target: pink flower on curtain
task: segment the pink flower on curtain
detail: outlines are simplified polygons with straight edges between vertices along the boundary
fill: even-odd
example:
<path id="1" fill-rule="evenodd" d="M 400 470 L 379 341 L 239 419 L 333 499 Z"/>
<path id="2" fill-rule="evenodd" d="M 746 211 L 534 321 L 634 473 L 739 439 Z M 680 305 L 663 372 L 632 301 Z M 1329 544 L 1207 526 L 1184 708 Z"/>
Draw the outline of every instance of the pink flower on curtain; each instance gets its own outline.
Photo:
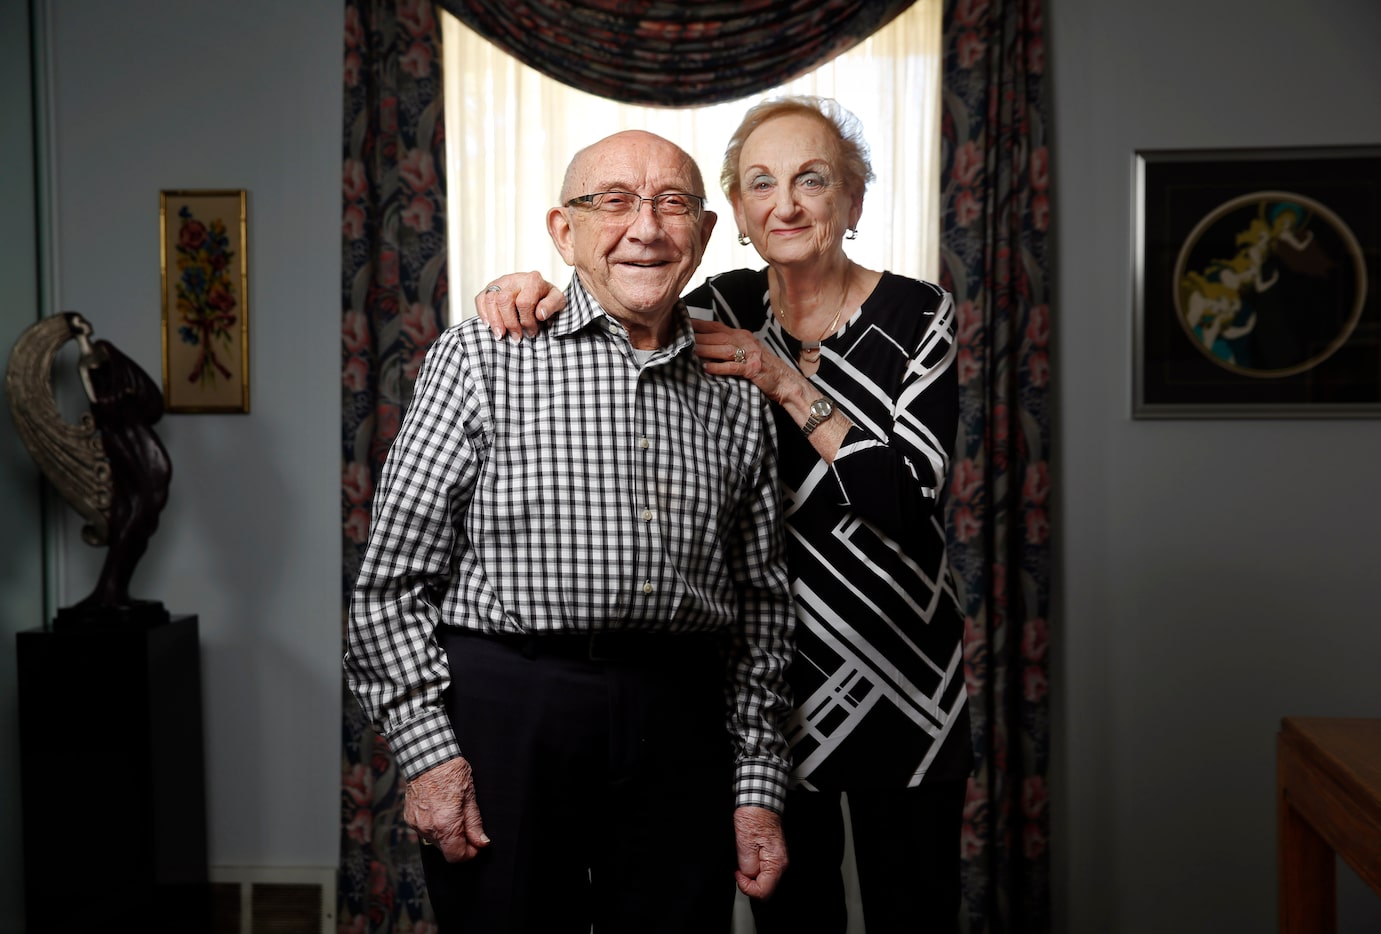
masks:
<path id="1" fill-rule="evenodd" d="M 374 908 L 390 908 L 394 897 L 388 867 L 380 861 L 373 861 L 370 867 L 370 876 L 371 880 L 370 893 L 374 901 Z"/>
<path id="2" fill-rule="evenodd" d="M 952 534 L 960 543 L 968 543 L 982 531 L 982 523 L 977 512 L 966 505 L 955 509 L 952 518 Z"/>
<path id="3" fill-rule="evenodd" d="M 429 76 L 432 72 L 433 61 L 430 47 L 420 42 L 413 42 L 408 51 L 401 59 L 401 65 L 408 73 L 417 78 L 423 78 Z"/>
<path id="4" fill-rule="evenodd" d="M 976 621 L 966 616 L 963 648 L 964 670 L 966 689 L 970 695 L 980 690 L 986 681 L 988 673 L 987 659 L 988 655 L 986 634 Z"/>
<path id="5" fill-rule="evenodd" d="M 993 617 L 991 621 L 995 624 L 1005 624 L 1007 620 L 1006 612 L 1010 602 L 1011 596 L 1006 587 L 1008 567 L 1004 560 L 1000 559 L 989 566 L 989 585 L 992 589 L 992 607 Z"/>
<path id="6" fill-rule="evenodd" d="M 343 235 L 347 241 L 356 241 L 363 237 L 364 231 L 365 215 L 363 210 L 357 205 L 352 204 L 345 207 L 343 221 Z"/>
<path id="7" fill-rule="evenodd" d="M 961 849 L 965 857 L 973 857 L 983 852 L 986 846 L 987 822 L 987 793 L 976 779 L 970 777 L 963 815 L 963 825 L 961 833 Z"/>
<path id="8" fill-rule="evenodd" d="M 1037 504 L 1043 504 L 1047 499 L 1051 486 L 1051 481 L 1048 463 L 1044 461 L 1038 461 L 1027 465 L 1025 472 L 1025 479 L 1023 485 L 1023 496 L 1026 502 Z"/>
<path id="9" fill-rule="evenodd" d="M 982 59 L 986 51 L 986 45 L 979 36 L 971 32 L 966 32 L 959 38 L 958 53 L 961 66 L 967 69 L 971 68 Z"/>
<path id="10" fill-rule="evenodd" d="M 350 541 L 362 545 L 367 543 L 371 520 L 370 512 L 362 507 L 353 507 L 350 512 L 344 526 L 345 534 Z"/>
<path id="11" fill-rule="evenodd" d="M 372 450 L 376 457 L 381 457 L 391 445 L 399 430 L 401 417 L 401 405 L 388 405 L 376 409 L 375 441 Z M 411 361 L 405 369 L 409 378 L 415 377 L 417 371 Z"/>
<path id="12" fill-rule="evenodd" d="M 1022 649 L 1022 658 L 1032 662 L 1038 662 L 1044 659 L 1047 650 L 1048 642 L 1047 622 L 1044 618 L 1037 617 L 1029 620 L 1023 628 Z M 1027 776 L 1027 781 L 1039 781 L 1044 786 L 1044 777 L 1039 775 Z"/>
<path id="13" fill-rule="evenodd" d="M 353 354 L 370 347 L 371 337 L 367 319 L 360 312 L 352 310 L 344 314 L 342 337 L 344 349 L 349 353 Z"/>
<path id="14" fill-rule="evenodd" d="M 1029 178 L 1031 187 L 1034 191 L 1043 192 L 1048 190 L 1049 180 L 1049 147 L 1039 146 L 1032 151 L 1030 161 L 1030 174 Z"/>
<path id="15" fill-rule="evenodd" d="M 976 184 L 982 175 L 983 167 L 983 155 L 976 141 L 968 140 L 958 147 L 954 155 L 954 163 L 952 173 L 953 180 L 960 185 L 970 187 Z"/>
<path id="16" fill-rule="evenodd" d="M 971 345 L 978 341 L 984 325 L 982 313 L 974 301 L 970 299 L 958 301 L 957 307 L 958 329 L 958 339 L 961 345 Z"/>
<path id="17" fill-rule="evenodd" d="M 357 808 L 347 821 L 343 831 L 353 840 L 360 843 L 369 843 L 372 838 L 372 813 L 369 809 L 367 800 L 363 805 Z"/>
<path id="18" fill-rule="evenodd" d="M 419 232 L 431 231 L 435 209 L 431 201 L 419 195 L 414 197 L 402 213 L 402 220 L 407 226 Z"/>
<path id="19" fill-rule="evenodd" d="M 954 211 L 955 223 L 962 227 L 968 227 L 981 216 L 982 210 L 981 206 L 972 190 L 965 189 L 959 192 L 954 199 Z"/>
<path id="20" fill-rule="evenodd" d="M 440 332 L 434 311 L 430 306 L 425 306 L 420 303 L 411 303 L 403 314 L 403 332 L 418 350 L 424 350 L 439 336 Z"/>
<path id="21" fill-rule="evenodd" d="M 359 161 L 354 159 L 347 159 L 343 164 L 343 191 L 345 199 L 352 202 L 361 199 L 368 191 L 368 184 L 363 164 Z"/>
<path id="22" fill-rule="evenodd" d="M 439 183 L 435 168 L 435 161 L 430 153 L 420 149 L 413 149 L 406 152 L 398 164 L 398 171 L 400 176 L 414 192 L 427 192 Z"/>
<path id="23" fill-rule="evenodd" d="M 1039 347 L 1048 345 L 1050 320 L 1048 304 L 1039 304 L 1032 307 L 1025 332 L 1027 340 L 1032 344 Z"/>
<path id="24" fill-rule="evenodd" d="M 1031 36 L 1027 50 L 1026 62 L 1027 70 L 1032 74 L 1042 74 L 1045 70 L 1045 46 L 1042 36 L 1038 33 Z"/>
<path id="25" fill-rule="evenodd" d="M 399 257 L 396 250 L 389 248 L 382 248 L 378 255 L 378 265 L 376 279 L 379 286 L 391 289 L 399 284 Z"/>
<path id="26" fill-rule="evenodd" d="M 959 350 L 957 357 L 957 364 L 958 380 L 961 386 L 966 385 L 977 380 L 982 375 L 982 367 L 976 355 L 969 349 L 964 347 Z"/>
<path id="27" fill-rule="evenodd" d="M 358 7 L 348 4 L 345 11 L 344 30 L 344 44 L 347 49 L 352 50 L 359 49 L 362 44 L 364 36 L 364 31 L 362 26 Z"/>
<path id="28" fill-rule="evenodd" d="M 1044 777 L 1039 775 L 1025 776 L 1022 782 L 1022 812 L 1025 817 L 1033 819 L 1039 816 L 1044 812 L 1048 799 L 1048 794 Z"/>
<path id="29" fill-rule="evenodd" d="M 983 479 L 982 472 L 974 461 L 970 458 L 963 458 L 954 464 L 951 471 L 952 478 L 951 485 L 952 492 L 958 501 L 966 504 L 974 502 L 977 497 L 981 492 L 983 487 Z"/>
<path id="30" fill-rule="evenodd" d="M 373 492 L 373 483 L 368 465 L 355 461 L 345 465 L 342 487 L 348 501 L 354 504 L 366 503 L 371 501 Z"/>
<path id="31" fill-rule="evenodd" d="M 342 370 L 342 383 L 348 389 L 355 392 L 363 392 L 368 388 L 369 364 L 359 356 L 353 356 L 346 363 Z"/>
<path id="32" fill-rule="evenodd" d="M 352 87 L 357 86 L 360 78 L 360 73 L 363 66 L 363 62 L 361 56 L 356 52 L 351 52 L 345 56 L 344 67 L 344 80 L 347 87 Z"/>
<path id="33" fill-rule="evenodd" d="M 437 28 L 433 13 L 433 5 L 431 0 L 399 0 L 397 7 L 398 22 L 405 27 L 410 35 L 415 38 L 431 37 Z"/>
<path id="34" fill-rule="evenodd" d="M 968 26 L 975 26 L 983 22 L 989 9 L 989 0 L 960 0 L 954 4 L 951 15 L 954 22 Z"/>

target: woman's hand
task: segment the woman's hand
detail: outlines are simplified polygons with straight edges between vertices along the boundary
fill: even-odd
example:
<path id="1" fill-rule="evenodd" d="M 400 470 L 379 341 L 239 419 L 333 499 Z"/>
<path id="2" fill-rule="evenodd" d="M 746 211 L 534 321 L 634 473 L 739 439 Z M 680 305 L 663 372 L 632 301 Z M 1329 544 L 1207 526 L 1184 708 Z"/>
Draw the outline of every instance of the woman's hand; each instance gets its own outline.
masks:
<path id="1" fill-rule="evenodd" d="M 692 324 L 695 334 L 695 354 L 704 361 L 706 372 L 716 375 L 738 376 L 750 380 L 770 398 L 779 404 L 783 402 L 782 392 L 793 375 L 776 355 L 771 353 L 748 331 L 731 328 L 719 321 L 693 319 Z"/>
<path id="2" fill-rule="evenodd" d="M 489 326 L 497 340 L 507 336 L 515 340 L 521 340 L 523 336 L 535 337 L 539 329 L 539 324 L 564 309 L 566 302 L 562 290 L 546 281 L 537 271 L 525 273 L 511 273 L 494 280 L 474 298 L 477 315 Z"/>

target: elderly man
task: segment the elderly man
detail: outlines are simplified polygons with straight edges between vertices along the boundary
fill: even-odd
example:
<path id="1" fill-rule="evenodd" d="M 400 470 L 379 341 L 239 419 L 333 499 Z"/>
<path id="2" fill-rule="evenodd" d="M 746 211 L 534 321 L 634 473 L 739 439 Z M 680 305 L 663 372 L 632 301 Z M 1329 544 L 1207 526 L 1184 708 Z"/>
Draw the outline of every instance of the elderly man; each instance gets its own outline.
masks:
<path id="1" fill-rule="evenodd" d="M 709 376 L 694 356 L 692 329 L 679 295 L 699 264 L 717 216 L 705 210 L 702 174 L 685 151 L 652 133 L 618 132 L 576 154 L 547 228 L 574 275 L 566 293 L 568 312 L 531 341 L 495 341 L 479 318 L 451 327 L 431 347 L 377 489 L 371 536 L 352 600 L 345 666 L 350 686 L 409 780 L 403 817 L 419 833 L 429 896 L 443 931 L 575 934 L 729 931 L 734 893 L 730 877 L 751 897 L 769 896 L 787 863 L 779 818 L 788 768 L 781 725 L 791 708 L 784 677 L 793 649 L 773 423 L 767 401 L 749 381 Z"/>

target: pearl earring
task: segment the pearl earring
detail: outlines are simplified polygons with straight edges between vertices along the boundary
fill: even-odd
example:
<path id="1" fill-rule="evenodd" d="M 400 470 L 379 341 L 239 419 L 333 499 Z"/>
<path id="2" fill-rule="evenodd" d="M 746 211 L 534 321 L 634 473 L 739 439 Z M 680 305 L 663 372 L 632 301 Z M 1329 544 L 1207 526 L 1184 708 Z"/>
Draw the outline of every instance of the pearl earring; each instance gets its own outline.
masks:
<path id="1" fill-rule="evenodd" d="M 742 233 L 737 237 L 739 244 L 744 245 L 748 245 L 750 241 L 749 237 Z"/>
<path id="2" fill-rule="evenodd" d="M 848 228 L 846 231 L 845 239 L 852 240 L 856 239 L 858 235 L 858 231 L 853 228 Z"/>

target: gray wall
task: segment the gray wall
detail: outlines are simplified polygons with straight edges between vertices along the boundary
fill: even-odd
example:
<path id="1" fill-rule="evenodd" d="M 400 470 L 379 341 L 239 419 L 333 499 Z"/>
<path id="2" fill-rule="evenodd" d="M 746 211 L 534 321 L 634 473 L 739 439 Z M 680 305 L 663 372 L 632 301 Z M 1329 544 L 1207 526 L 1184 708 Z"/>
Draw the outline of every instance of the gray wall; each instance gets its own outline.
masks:
<path id="1" fill-rule="evenodd" d="M 22 878 L 14 868 L 21 865 L 21 825 L 19 769 L 13 766 L 18 745 L 16 676 L 14 634 L 41 622 L 44 608 L 41 485 L 32 461 L 14 430 L 6 401 L 0 418 L 0 569 L 0 733 L 0 807 L 0 930 L 17 931 L 17 912 L 22 900 Z M 0 282 L 5 283 L 4 300 L 0 302 L 0 364 L 7 363 L 16 335 L 39 318 L 37 245 L 28 8 L 22 0 L 1 0 L 0 5 L 0 206 Z"/>
<path id="2" fill-rule="evenodd" d="M 153 376 L 161 380 L 158 208 L 160 189 L 242 188 L 248 191 L 251 413 L 246 415 L 167 415 L 157 428 L 174 464 L 169 503 L 132 583 L 134 594 L 200 617 L 210 863 L 218 867 L 335 867 L 339 851 L 340 665 L 339 245 L 343 6 L 338 0 L 246 1 L 36 0 L 37 57 L 47 61 L 45 168 L 51 175 L 52 250 L 46 256 L 54 284 L 47 311 L 75 310 Z M 91 592 L 105 552 L 82 543 L 75 511 L 63 509 L 50 531 L 59 560 L 52 580 L 58 606 L 72 604 Z M 0 878 L 14 897 L 0 898 L 0 930 L 20 931 L 18 836 L 3 831 L 18 813 L 13 769 L 5 768 Z M 31 495 L 36 479 L 6 416 L 1 432 L 6 501 Z M 3 573 L 7 627 L 28 628 L 44 621 L 31 581 L 11 581 L 8 560 Z M 25 155 L 7 129 L 27 118 L 28 101 L 8 101 L 24 67 L 6 54 L 4 64 L 5 167 Z M 12 523 L 7 508 L 4 547 L 22 551 L 21 569 L 40 561 L 45 548 L 27 509 Z M 7 349 L 36 312 L 36 300 L 7 291 L 0 343 Z M 5 223 L 30 232 L 20 243 L 32 250 L 33 209 L 8 217 L 32 183 L 4 174 Z M 6 0 L 0 29 L 6 53 L 24 49 L 24 3 Z M 144 819 L 107 801 L 103 827 Z M 104 771 L 120 764 L 77 760 L 51 766 Z M 13 638 L 7 634 L 0 654 L 7 676 L 13 667 Z M 7 716 L 5 761 L 15 762 L 12 719 Z M 33 271 L 22 282 L 33 292 Z"/>
<path id="3" fill-rule="evenodd" d="M 1371 494 L 1381 449 L 1376 421 L 1139 422 L 1129 419 L 1131 167 L 1136 148 L 1381 143 L 1380 8 L 1371 0 L 1282 0 L 1048 0 L 1054 105 L 1058 479 L 1054 848 L 1058 932 L 1263 931 L 1274 930 L 1274 735 L 1282 715 L 1379 715 L 1375 659 L 1381 655 L 1373 531 L 1381 522 L 1381 501 Z M 55 287 L 48 310 L 76 309 L 152 374 L 160 373 L 157 218 L 159 188 L 244 188 L 249 190 L 253 413 L 239 416 L 168 416 L 159 428 L 175 467 L 170 502 L 134 589 L 202 620 L 211 863 L 221 866 L 332 866 L 337 860 L 339 705 L 339 181 L 342 5 L 336 0 L 213 2 L 39 0 L 38 21 L 53 80 L 45 118 L 51 125 Z M 20 131 L 29 124 L 23 85 L 22 1 L 0 1 L 3 273 L 19 286 L 0 310 L 0 347 L 7 349 L 39 303 L 23 205 L 35 199 Z M 5 504 L 1 677 L 12 684 L 12 631 L 42 622 L 41 542 L 33 473 L 6 420 L 0 427 L 0 492 Z M 20 931 L 15 771 L 0 774 L 0 932 Z M 55 532 L 58 602 L 73 603 L 94 584 L 98 561 L 65 515 Z M 1345 872 L 1343 931 L 1377 930 L 1378 902 Z M 14 762 L 13 697 L 1 697 L 0 739 Z"/>
<path id="4" fill-rule="evenodd" d="M 1059 593 L 1055 627 L 1059 763 L 1054 834 L 1061 929 L 1080 932 L 1267 931 L 1275 929 L 1274 737 L 1283 715 L 1381 716 L 1378 547 L 1381 501 L 1374 492 L 1381 459 L 1381 426 L 1375 420 L 1154 422 L 1130 420 L 1132 159 L 1135 149 L 1381 144 L 1380 6 L 1373 0 L 1162 0 L 1050 0 L 1047 13 L 1054 94 L 1055 225 L 1057 248 L 1056 345 Z M 1344 930 L 1381 930 L 1378 901 L 1344 873 Z"/>

